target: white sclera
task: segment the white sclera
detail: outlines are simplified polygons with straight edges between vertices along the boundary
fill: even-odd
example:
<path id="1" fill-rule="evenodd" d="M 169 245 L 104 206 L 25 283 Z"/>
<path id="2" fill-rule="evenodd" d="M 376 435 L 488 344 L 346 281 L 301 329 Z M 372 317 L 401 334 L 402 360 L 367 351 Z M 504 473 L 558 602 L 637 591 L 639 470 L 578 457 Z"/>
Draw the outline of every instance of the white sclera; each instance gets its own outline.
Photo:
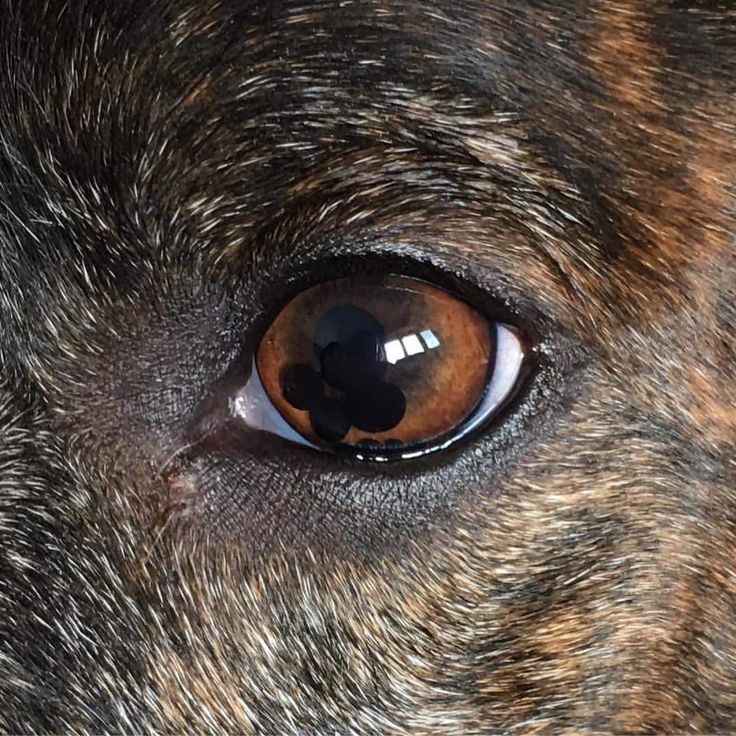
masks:
<path id="1" fill-rule="evenodd" d="M 293 442 L 310 447 L 317 447 L 294 430 L 275 407 L 268 397 L 259 376 L 254 359 L 250 377 L 245 386 L 230 398 L 230 411 L 231 415 L 240 419 L 249 427 L 253 429 L 271 433 Z"/>
<path id="2" fill-rule="evenodd" d="M 524 351 L 518 335 L 511 329 L 501 324 L 496 324 L 496 360 L 488 389 L 473 417 L 463 428 L 463 435 L 473 430 L 489 417 L 498 407 L 504 403 L 516 386 L 524 358 Z"/>

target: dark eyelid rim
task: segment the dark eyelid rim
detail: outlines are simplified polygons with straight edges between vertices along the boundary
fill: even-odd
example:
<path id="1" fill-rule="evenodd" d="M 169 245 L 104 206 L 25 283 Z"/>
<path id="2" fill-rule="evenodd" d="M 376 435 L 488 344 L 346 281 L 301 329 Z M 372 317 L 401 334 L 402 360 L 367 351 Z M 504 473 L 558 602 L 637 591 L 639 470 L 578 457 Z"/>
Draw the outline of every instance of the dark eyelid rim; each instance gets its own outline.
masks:
<path id="1" fill-rule="evenodd" d="M 256 345 L 272 320 L 295 297 L 304 290 L 323 282 L 356 275 L 378 275 L 392 273 L 423 280 L 444 289 L 463 300 L 490 321 L 508 324 L 516 328 L 525 339 L 527 351 L 560 327 L 528 298 L 522 301 L 510 293 L 505 285 L 508 280 L 499 273 L 495 279 L 492 268 L 473 262 L 478 268 L 473 269 L 447 250 L 438 252 L 421 245 L 415 246 L 380 238 L 363 238 L 357 241 L 328 241 L 315 248 L 295 249 L 292 257 L 275 259 L 259 258 L 258 270 L 262 274 L 256 287 L 261 307 L 250 330 Z M 479 270 L 484 272 L 483 278 L 478 278 Z M 489 288 L 489 282 L 493 282 L 495 288 Z M 515 290 L 523 291 L 523 284 Z"/>

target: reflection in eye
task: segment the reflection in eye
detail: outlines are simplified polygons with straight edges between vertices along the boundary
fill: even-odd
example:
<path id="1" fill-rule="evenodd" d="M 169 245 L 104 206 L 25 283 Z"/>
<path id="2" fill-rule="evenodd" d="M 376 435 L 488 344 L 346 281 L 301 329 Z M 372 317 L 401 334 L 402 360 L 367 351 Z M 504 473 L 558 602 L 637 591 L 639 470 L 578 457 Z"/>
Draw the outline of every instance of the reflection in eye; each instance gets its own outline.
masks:
<path id="1" fill-rule="evenodd" d="M 431 330 L 423 330 L 420 335 L 410 334 L 398 340 L 390 340 L 384 344 L 385 359 L 389 364 L 394 365 L 399 361 L 405 358 L 439 347 L 440 343 L 439 341 Z"/>
<path id="2" fill-rule="evenodd" d="M 248 384 L 232 398 L 232 412 L 249 426 L 313 448 L 346 453 L 361 459 L 387 460 L 414 457 L 449 447 L 497 413 L 517 386 L 524 356 L 521 340 L 512 327 L 491 322 L 459 298 L 426 282 L 403 276 L 344 278 L 320 284 L 297 295 L 277 316 L 260 342 Z"/>

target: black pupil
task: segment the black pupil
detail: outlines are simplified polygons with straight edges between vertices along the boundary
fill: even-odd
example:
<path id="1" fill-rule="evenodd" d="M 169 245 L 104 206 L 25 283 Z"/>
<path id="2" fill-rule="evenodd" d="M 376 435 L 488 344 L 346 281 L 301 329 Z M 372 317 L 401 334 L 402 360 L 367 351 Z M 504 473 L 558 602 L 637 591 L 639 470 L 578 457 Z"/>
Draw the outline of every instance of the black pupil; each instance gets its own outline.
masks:
<path id="1" fill-rule="evenodd" d="M 285 399 L 297 409 L 308 411 L 314 433 L 328 443 L 339 443 L 352 428 L 371 433 L 388 431 L 400 423 L 406 411 L 406 397 L 399 387 L 385 380 L 388 365 L 384 347 L 386 340 L 384 327 L 378 319 L 368 311 L 354 305 L 347 304 L 333 307 L 321 318 L 315 329 L 313 340 L 315 359 L 314 364 L 298 363 L 287 366 L 282 377 L 282 389 Z"/>

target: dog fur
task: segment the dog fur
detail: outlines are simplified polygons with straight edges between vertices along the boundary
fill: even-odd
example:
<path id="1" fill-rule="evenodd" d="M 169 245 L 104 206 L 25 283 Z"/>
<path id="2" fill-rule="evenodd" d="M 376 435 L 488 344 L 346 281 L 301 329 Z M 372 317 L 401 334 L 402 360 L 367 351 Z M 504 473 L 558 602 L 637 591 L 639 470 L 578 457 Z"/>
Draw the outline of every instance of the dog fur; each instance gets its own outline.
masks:
<path id="1" fill-rule="evenodd" d="M 562 732 L 724 732 L 736 729 L 736 10 L 728 0 L 117 0 L 0 0 L 0 723 L 6 732 L 216 732 L 282 734 L 460 734 Z M 539 373 L 500 425 L 453 454 L 423 464 L 377 469 L 269 445 L 246 450 L 221 435 L 187 452 L 209 398 L 289 295 L 352 261 L 449 273 L 459 287 L 469 284 L 537 336 Z"/>

